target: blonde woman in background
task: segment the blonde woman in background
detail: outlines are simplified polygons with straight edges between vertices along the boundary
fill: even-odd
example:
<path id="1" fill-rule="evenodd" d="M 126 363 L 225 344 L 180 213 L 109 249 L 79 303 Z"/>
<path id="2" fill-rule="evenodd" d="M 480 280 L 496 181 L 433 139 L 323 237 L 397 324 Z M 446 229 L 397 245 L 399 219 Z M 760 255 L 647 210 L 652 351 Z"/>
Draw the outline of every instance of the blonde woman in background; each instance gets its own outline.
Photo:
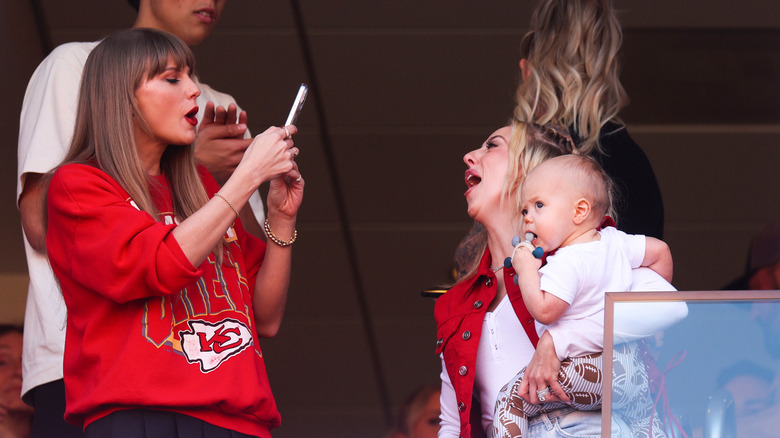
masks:
<path id="1" fill-rule="evenodd" d="M 619 194 L 616 210 L 618 229 L 630 234 L 642 234 L 662 239 L 664 215 L 661 193 L 649 160 L 629 135 L 618 114 L 628 104 L 628 97 L 619 79 L 620 65 L 618 56 L 623 36 L 620 24 L 611 0 L 542 0 L 531 17 L 530 29 L 521 42 L 520 57 L 521 82 L 517 90 L 515 116 L 517 120 L 544 125 L 555 125 L 569 130 L 578 152 L 594 157 L 615 183 Z"/>
<path id="2" fill-rule="evenodd" d="M 618 57 L 622 39 L 622 30 L 611 0 L 542 0 L 533 12 L 528 32 L 521 41 L 520 58 L 521 82 L 517 88 L 514 116 L 516 120 L 546 126 L 551 125 L 562 131 L 568 131 L 574 141 L 577 152 L 593 156 L 615 183 L 617 194 L 614 217 L 617 221 L 617 228 L 629 234 L 641 234 L 663 239 L 664 213 L 661 192 L 651 165 L 646 155 L 630 136 L 618 114 L 628 104 L 628 98 L 619 78 L 620 67 Z M 455 254 L 455 266 L 460 278 L 478 255 L 475 237 L 482 229 L 477 223 L 464 239 Z"/>

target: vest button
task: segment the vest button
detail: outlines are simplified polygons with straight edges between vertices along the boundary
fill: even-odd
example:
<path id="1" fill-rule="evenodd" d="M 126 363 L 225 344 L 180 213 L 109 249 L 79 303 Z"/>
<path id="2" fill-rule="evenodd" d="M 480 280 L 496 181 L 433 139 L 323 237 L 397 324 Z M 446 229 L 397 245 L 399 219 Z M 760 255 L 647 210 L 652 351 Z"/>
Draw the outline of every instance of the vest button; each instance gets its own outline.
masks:
<path id="1" fill-rule="evenodd" d="M 458 371 L 461 376 L 465 376 L 466 375 L 468 371 L 466 366 L 461 366 Z"/>
<path id="2" fill-rule="evenodd" d="M 443 338 L 438 338 L 436 342 L 436 346 L 439 347 L 443 344 Z"/>
<path id="3" fill-rule="evenodd" d="M 464 412 L 466 410 L 466 406 L 464 402 L 459 402 L 458 405 L 458 409 L 460 412 Z"/>
<path id="4" fill-rule="evenodd" d="M 486 279 L 485 283 L 484 283 L 486 287 L 490 287 L 492 284 L 492 277 L 491 279 L 490 277 Z"/>
<path id="5" fill-rule="evenodd" d="M 483 304 L 481 300 L 478 300 L 474 302 L 473 306 L 475 309 L 479 309 L 482 305 Z"/>
<path id="6" fill-rule="evenodd" d="M 467 330 L 463 332 L 462 336 L 463 340 L 467 340 L 470 339 L 471 336 L 470 331 Z"/>

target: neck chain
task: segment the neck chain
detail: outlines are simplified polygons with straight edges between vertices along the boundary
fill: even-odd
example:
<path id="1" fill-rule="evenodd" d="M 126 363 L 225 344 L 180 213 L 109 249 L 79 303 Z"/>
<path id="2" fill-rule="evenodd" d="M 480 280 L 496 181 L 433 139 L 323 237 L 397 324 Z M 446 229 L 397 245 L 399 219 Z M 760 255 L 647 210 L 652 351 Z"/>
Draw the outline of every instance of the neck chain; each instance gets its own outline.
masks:
<path id="1" fill-rule="evenodd" d="M 510 257 L 507 257 L 501 265 L 497 267 L 493 268 L 494 267 L 489 267 L 494 273 L 498 273 L 497 272 L 510 264 L 511 264 L 511 260 Z"/>

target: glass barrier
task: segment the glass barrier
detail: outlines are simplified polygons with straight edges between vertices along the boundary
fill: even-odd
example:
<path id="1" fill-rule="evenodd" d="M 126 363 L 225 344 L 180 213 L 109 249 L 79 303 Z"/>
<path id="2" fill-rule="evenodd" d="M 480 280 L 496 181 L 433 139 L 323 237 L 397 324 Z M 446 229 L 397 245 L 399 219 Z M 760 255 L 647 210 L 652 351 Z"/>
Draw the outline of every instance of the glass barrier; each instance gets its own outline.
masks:
<path id="1" fill-rule="evenodd" d="M 711 438 L 740 437 L 780 437 L 780 291 L 706 291 L 702 292 L 637 292 L 607 293 L 605 305 L 604 381 L 602 436 L 611 436 L 614 425 L 631 425 L 633 436 Z"/>

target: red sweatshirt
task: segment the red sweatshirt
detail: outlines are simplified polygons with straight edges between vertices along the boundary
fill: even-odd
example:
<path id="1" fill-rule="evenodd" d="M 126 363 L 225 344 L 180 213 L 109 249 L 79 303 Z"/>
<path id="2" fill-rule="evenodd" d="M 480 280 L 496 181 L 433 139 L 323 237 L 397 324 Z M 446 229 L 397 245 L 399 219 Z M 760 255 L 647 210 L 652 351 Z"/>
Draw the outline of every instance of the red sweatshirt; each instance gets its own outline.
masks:
<path id="1" fill-rule="evenodd" d="M 64 369 L 67 402 L 66 421 L 86 425 L 117 410 L 133 408 L 168 410 L 195 417 L 218 426 L 259 437 L 270 437 L 269 429 L 280 426 L 280 416 L 272 395 L 254 325 L 252 302 L 255 279 L 265 252 L 265 244 L 244 231 L 238 219 L 227 233 L 222 265 L 217 265 L 213 254 L 198 268 L 191 266 L 171 232 L 175 228 L 167 179 L 159 177 L 151 190 L 159 213 L 159 219 L 137 209 L 125 190 L 107 174 L 89 165 L 66 165 L 56 172 L 49 185 L 47 246 L 52 268 L 59 280 L 68 311 Z M 219 187 L 206 171 L 200 168 L 202 180 L 210 197 Z"/>

